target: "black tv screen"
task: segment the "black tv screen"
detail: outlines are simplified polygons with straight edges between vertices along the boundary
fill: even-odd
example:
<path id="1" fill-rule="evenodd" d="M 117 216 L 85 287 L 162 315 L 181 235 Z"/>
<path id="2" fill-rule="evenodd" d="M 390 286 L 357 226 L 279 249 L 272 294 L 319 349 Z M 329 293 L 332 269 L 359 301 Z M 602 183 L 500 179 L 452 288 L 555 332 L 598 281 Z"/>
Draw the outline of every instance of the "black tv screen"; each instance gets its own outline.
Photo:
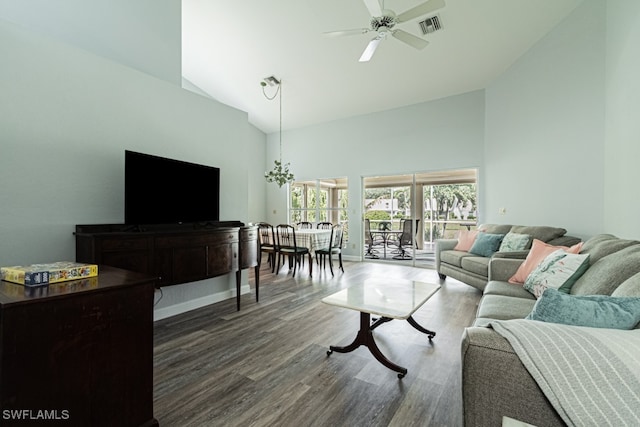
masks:
<path id="1" fill-rule="evenodd" d="M 219 221 L 219 202 L 220 172 L 219 168 L 125 150 L 125 223 L 133 225 L 148 224 L 168 224 Z"/>

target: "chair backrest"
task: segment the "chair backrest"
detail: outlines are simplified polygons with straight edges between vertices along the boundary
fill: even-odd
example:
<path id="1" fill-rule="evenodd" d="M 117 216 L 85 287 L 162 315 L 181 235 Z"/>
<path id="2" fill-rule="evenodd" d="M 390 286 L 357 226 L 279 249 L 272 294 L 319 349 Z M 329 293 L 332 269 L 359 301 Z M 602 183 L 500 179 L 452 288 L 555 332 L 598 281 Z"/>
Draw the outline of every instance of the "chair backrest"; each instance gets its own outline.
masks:
<path id="1" fill-rule="evenodd" d="M 330 222 L 318 222 L 316 226 L 317 229 L 326 229 L 328 230 L 332 228 L 333 224 Z"/>
<path id="2" fill-rule="evenodd" d="M 274 229 L 272 225 L 268 223 L 264 222 L 258 223 L 260 240 L 259 241 L 261 247 L 267 246 L 271 247 L 275 247 L 276 243 L 274 233 Z"/>
<path id="3" fill-rule="evenodd" d="M 295 247 L 297 246 L 296 242 L 295 229 L 294 227 L 288 224 L 280 224 L 276 227 L 276 231 L 278 246 L 280 248 Z"/>
<path id="4" fill-rule="evenodd" d="M 400 236 L 400 243 L 403 245 L 408 245 L 413 243 L 412 223 L 415 223 L 415 229 L 416 235 L 418 230 L 418 226 L 420 219 L 413 220 L 407 219 L 403 219 L 401 226 L 402 232 Z"/>
<path id="5" fill-rule="evenodd" d="M 313 226 L 311 222 L 304 221 L 296 224 L 298 229 L 312 229 L 313 227 Z"/>
<path id="6" fill-rule="evenodd" d="M 342 248 L 343 240 L 343 225 L 341 224 L 337 224 L 332 227 L 331 244 L 331 248 Z"/>
<path id="7" fill-rule="evenodd" d="M 367 217 L 365 220 L 365 244 L 369 245 L 373 243 L 373 238 L 370 226 L 370 221 Z"/>

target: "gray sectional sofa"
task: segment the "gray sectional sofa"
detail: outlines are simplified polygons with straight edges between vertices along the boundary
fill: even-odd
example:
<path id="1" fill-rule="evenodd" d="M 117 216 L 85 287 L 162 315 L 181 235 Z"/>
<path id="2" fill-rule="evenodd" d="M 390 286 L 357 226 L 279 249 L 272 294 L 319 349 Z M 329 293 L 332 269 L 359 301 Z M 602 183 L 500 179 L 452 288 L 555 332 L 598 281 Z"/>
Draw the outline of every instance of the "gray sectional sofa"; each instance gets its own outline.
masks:
<path id="1" fill-rule="evenodd" d="M 436 239 L 435 251 L 436 269 L 440 277 L 443 281 L 447 276 L 461 281 L 481 290 L 487 285 L 489 273 L 489 263 L 494 258 L 506 258 L 525 259 L 534 238 L 555 246 L 571 246 L 582 241 L 578 237 L 566 236 L 567 230 L 562 228 L 543 226 L 528 226 L 493 224 L 485 224 L 477 227 L 477 229 L 487 233 L 505 235 L 512 233 L 530 236 L 529 244 L 524 250 L 504 252 L 499 250 L 491 256 L 481 256 L 465 251 L 454 250 L 459 240 L 455 239 Z"/>
<path id="2" fill-rule="evenodd" d="M 488 281 L 479 304 L 474 325 L 466 329 L 462 338 L 462 385 L 464 420 L 465 426 L 500 426 L 504 415 L 537 426 L 561 426 L 565 423 L 509 342 L 489 324 L 496 320 L 524 319 L 534 308 L 537 299 L 520 285 L 515 285 L 507 282 L 523 261 L 515 259 L 493 258 L 488 265 Z M 588 239 L 582 247 L 580 254 L 589 254 L 589 267 L 571 288 L 570 295 L 603 295 L 640 297 L 640 241 L 621 239 L 605 233 Z M 446 271 L 458 271 L 448 266 Z M 560 328 L 573 328 L 563 324 Z"/>

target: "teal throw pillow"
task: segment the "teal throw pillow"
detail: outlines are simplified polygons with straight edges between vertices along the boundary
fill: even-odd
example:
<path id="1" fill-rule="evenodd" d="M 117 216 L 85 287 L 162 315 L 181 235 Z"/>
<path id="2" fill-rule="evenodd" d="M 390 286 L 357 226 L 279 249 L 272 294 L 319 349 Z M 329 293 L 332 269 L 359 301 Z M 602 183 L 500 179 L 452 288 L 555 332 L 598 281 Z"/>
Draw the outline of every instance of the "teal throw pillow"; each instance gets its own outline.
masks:
<path id="1" fill-rule="evenodd" d="M 603 295 L 570 295 L 548 287 L 536 302 L 531 312 L 525 319 L 554 323 L 599 328 L 622 329 L 629 330 L 634 328 L 640 321 L 640 297 L 615 297 Z"/>
<path id="2" fill-rule="evenodd" d="M 486 257 L 491 257 L 498 249 L 505 235 L 503 234 L 494 234 L 482 232 L 478 233 L 474 242 L 469 252 L 476 255 Z"/>
<path id="3" fill-rule="evenodd" d="M 541 296 L 545 289 L 549 288 L 553 288 L 565 293 L 569 293 L 574 284 L 584 273 L 590 266 L 588 254 L 574 254 L 568 253 L 561 249 L 558 249 L 545 257 L 541 263 L 528 275 L 523 286 L 527 290 L 538 298 Z"/>
<path id="4" fill-rule="evenodd" d="M 499 250 L 501 252 L 510 252 L 519 251 L 527 249 L 531 241 L 531 235 L 509 232 L 505 236 L 500 245 Z"/>

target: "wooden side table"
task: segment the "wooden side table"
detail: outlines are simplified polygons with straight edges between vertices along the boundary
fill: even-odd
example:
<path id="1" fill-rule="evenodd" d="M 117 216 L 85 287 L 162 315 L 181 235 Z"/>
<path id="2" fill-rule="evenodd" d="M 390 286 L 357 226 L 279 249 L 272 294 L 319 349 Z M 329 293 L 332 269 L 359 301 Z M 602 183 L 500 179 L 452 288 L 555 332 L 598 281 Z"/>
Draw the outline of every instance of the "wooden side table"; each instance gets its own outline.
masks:
<path id="1" fill-rule="evenodd" d="M 153 416 L 153 306 L 155 277 L 106 266 L 99 266 L 98 277 L 65 282 L 32 288 L 7 282 L 0 282 L 0 414 L 2 425 L 30 425 L 55 420 L 67 426 L 157 426 L 158 422 Z"/>

